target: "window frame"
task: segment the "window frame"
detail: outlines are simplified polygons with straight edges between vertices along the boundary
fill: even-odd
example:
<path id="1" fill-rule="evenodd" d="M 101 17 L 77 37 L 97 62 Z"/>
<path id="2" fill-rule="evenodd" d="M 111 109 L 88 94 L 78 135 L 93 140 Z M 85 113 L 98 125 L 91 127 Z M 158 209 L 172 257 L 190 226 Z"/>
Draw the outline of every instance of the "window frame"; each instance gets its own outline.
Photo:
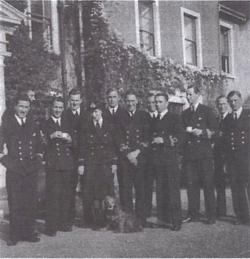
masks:
<path id="1" fill-rule="evenodd" d="M 221 73 L 226 75 L 226 76 L 234 78 L 235 71 L 234 70 L 234 45 L 233 41 L 234 37 L 233 36 L 233 25 L 224 21 L 220 20 L 219 23 L 219 28 L 220 38 L 219 36 L 220 42 L 220 58 L 219 56 L 220 62 L 220 67 Z M 221 27 L 227 28 L 229 32 L 228 37 L 229 56 L 229 73 L 222 71 L 222 63 L 221 59 L 222 55 L 221 46 Z"/>
<path id="2" fill-rule="evenodd" d="M 153 41 L 154 49 L 154 55 L 152 55 L 148 52 L 147 52 L 150 56 L 161 57 L 161 46 L 160 27 L 159 7 L 159 0 L 152 0 L 147 2 L 152 2 L 152 6 L 153 10 L 152 9 L 153 21 L 153 33 L 150 34 L 153 34 L 154 42 Z M 136 44 L 141 50 L 141 31 L 142 31 L 140 27 L 140 19 L 139 4 L 140 0 L 134 0 L 135 8 L 135 19 L 136 39 Z"/>
<path id="3" fill-rule="evenodd" d="M 191 10 L 181 7 L 181 17 L 182 37 L 183 57 L 183 63 L 188 66 L 193 67 L 203 68 L 202 47 L 201 32 L 201 17 L 200 13 L 195 12 Z M 196 61 L 197 65 L 187 64 L 186 55 L 185 27 L 185 15 L 190 16 L 195 18 L 196 36 Z"/>

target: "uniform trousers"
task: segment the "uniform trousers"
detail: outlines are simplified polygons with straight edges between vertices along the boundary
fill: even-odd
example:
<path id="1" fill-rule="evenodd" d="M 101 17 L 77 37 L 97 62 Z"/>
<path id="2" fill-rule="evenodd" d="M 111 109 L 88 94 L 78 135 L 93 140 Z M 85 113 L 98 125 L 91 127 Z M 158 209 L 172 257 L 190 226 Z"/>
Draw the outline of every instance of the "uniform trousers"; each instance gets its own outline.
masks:
<path id="1" fill-rule="evenodd" d="M 217 216 L 225 216 L 226 214 L 226 181 L 225 164 L 225 158 L 218 156 L 214 157 L 214 166 L 215 172 L 214 176 L 216 191 L 216 210 Z"/>
<path id="2" fill-rule="evenodd" d="M 173 226 L 180 226 L 182 221 L 181 208 L 180 185 L 180 172 L 178 167 L 178 163 L 173 165 L 165 166 L 154 166 L 156 174 L 156 190 L 157 212 L 157 219 L 165 222 L 166 223 L 172 223 Z"/>
<path id="3" fill-rule="evenodd" d="M 56 170 L 51 168 L 46 170 L 46 216 L 45 225 L 47 230 L 50 231 L 55 232 L 59 230 L 68 226 L 68 221 L 70 210 L 71 191 L 71 187 L 70 183 L 72 171 L 64 170 Z"/>
<path id="4" fill-rule="evenodd" d="M 77 187 L 79 174 L 78 173 L 78 162 L 75 158 L 74 161 L 74 170 L 72 170 L 71 181 L 70 179 L 71 187 L 71 193 L 70 206 L 70 210 L 69 217 L 68 221 L 70 225 L 73 225 L 75 221 L 76 213 L 76 189 Z"/>
<path id="5" fill-rule="evenodd" d="M 208 220 L 215 220 L 215 204 L 214 181 L 214 175 L 213 162 L 212 158 L 201 158 L 203 159 L 192 160 L 188 160 L 186 164 L 187 176 L 187 192 L 188 196 L 189 210 L 188 215 L 193 219 L 199 219 L 200 197 L 200 183 L 202 184 L 204 192 L 205 204 L 205 209 Z"/>
<path id="6" fill-rule="evenodd" d="M 146 168 L 145 179 L 145 199 L 146 213 L 146 217 L 151 217 L 152 209 L 152 197 L 154 185 L 154 181 L 156 181 L 156 176 L 154 167 L 152 163 L 149 163 Z"/>
<path id="7" fill-rule="evenodd" d="M 143 163 L 139 163 L 136 166 L 132 164 L 125 158 L 121 161 L 122 183 L 122 187 L 123 207 L 122 205 L 123 211 L 130 213 L 134 211 L 133 198 L 133 188 L 134 186 L 135 194 L 135 210 L 136 216 L 140 219 L 143 224 L 146 222 L 145 207 L 145 164 Z"/>
<path id="8" fill-rule="evenodd" d="M 22 238 L 29 238 L 33 236 L 35 232 L 37 208 L 37 184 L 38 174 L 37 172 L 33 172 L 25 176 L 19 175 L 7 169 L 6 176 L 6 187 L 8 196 L 9 216 L 9 221 L 10 239 L 16 241 L 20 240 Z"/>
<path id="9" fill-rule="evenodd" d="M 249 222 L 249 191 L 249 187 L 247 183 L 247 179 L 248 177 L 246 173 L 247 169 L 245 168 L 244 163 L 239 162 L 235 159 L 230 159 L 228 162 L 228 172 L 231 188 L 233 204 L 234 209 L 237 220 L 247 223 Z"/>

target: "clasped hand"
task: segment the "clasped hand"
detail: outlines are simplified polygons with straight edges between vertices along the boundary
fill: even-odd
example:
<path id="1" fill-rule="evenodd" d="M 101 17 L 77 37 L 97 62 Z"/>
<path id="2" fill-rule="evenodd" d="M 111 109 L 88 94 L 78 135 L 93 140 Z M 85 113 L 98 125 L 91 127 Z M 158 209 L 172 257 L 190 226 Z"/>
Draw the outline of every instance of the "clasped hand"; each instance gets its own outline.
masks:
<path id="1" fill-rule="evenodd" d="M 140 150 L 136 150 L 134 151 L 133 151 L 127 154 L 127 157 L 130 162 L 136 166 L 138 163 L 137 158 L 138 154 L 139 156 Z"/>
<path id="2" fill-rule="evenodd" d="M 160 144 L 164 143 L 164 141 L 162 137 L 157 137 L 153 139 L 152 144 L 156 143 L 154 144 Z"/>
<path id="3" fill-rule="evenodd" d="M 66 140 L 67 142 L 71 142 L 72 141 L 71 137 L 68 133 L 64 133 L 60 131 L 56 131 L 50 135 L 51 139 L 56 138 L 58 138 Z"/>

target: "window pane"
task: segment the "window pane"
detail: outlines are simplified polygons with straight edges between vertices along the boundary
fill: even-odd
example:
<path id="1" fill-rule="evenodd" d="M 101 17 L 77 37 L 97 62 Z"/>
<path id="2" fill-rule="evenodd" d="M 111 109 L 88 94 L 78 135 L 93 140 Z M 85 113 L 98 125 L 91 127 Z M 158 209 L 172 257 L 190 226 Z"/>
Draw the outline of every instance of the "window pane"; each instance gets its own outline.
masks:
<path id="1" fill-rule="evenodd" d="M 197 18 L 190 16 L 186 15 L 184 16 L 185 30 L 185 38 L 191 40 L 195 42 L 196 40 L 196 30 L 195 19 Z"/>
<path id="2" fill-rule="evenodd" d="M 186 59 L 186 63 L 192 65 L 197 66 L 196 48 L 196 44 L 193 42 L 186 40 L 185 43 L 185 49 Z"/>
<path id="3" fill-rule="evenodd" d="M 230 29 L 222 26 L 220 28 L 220 36 L 221 54 L 221 63 L 222 71 L 226 72 L 224 73 L 229 73 L 230 71 L 230 65 L 229 48 L 229 37 Z"/>
<path id="4" fill-rule="evenodd" d="M 151 1 L 139 1 L 139 11 L 140 31 L 140 46 L 151 55 L 155 55 L 154 38 L 154 26 L 153 7 L 153 2 Z"/>

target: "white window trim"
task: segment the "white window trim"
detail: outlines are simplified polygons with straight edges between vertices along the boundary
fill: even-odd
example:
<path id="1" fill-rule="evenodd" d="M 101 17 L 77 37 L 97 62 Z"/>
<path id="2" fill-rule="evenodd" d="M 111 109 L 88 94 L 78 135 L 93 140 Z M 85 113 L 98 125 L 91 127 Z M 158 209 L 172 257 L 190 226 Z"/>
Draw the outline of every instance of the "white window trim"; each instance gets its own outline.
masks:
<path id="1" fill-rule="evenodd" d="M 183 54 L 183 57 L 184 65 L 187 65 L 186 63 L 185 44 L 185 30 L 184 15 L 187 14 L 192 16 L 196 18 L 196 32 L 197 46 L 197 67 L 199 68 L 203 68 L 202 49 L 201 30 L 201 19 L 200 14 L 191 10 L 181 7 L 181 17 L 182 35 Z M 196 66 L 188 65 L 188 66 L 192 67 L 196 67 Z"/>
<path id="2" fill-rule="evenodd" d="M 159 4 L 159 0 L 155 0 L 153 6 L 154 25 L 154 36 L 155 56 L 157 57 L 161 57 L 162 53 L 161 46 L 160 24 Z M 135 12 L 135 21 L 136 39 L 136 44 L 139 49 L 140 47 L 140 31 L 139 12 L 139 0 L 134 0 Z"/>
<path id="3" fill-rule="evenodd" d="M 234 40 L 233 29 L 233 25 L 224 21 L 220 20 L 219 23 L 219 25 L 229 29 L 230 30 L 229 39 L 229 57 L 230 73 L 226 73 L 221 70 L 224 75 L 231 78 L 235 78 L 234 60 Z M 221 57 L 221 52 L 220 55 Z M 221 66 L 221 63 L 220 64 Z"/>

